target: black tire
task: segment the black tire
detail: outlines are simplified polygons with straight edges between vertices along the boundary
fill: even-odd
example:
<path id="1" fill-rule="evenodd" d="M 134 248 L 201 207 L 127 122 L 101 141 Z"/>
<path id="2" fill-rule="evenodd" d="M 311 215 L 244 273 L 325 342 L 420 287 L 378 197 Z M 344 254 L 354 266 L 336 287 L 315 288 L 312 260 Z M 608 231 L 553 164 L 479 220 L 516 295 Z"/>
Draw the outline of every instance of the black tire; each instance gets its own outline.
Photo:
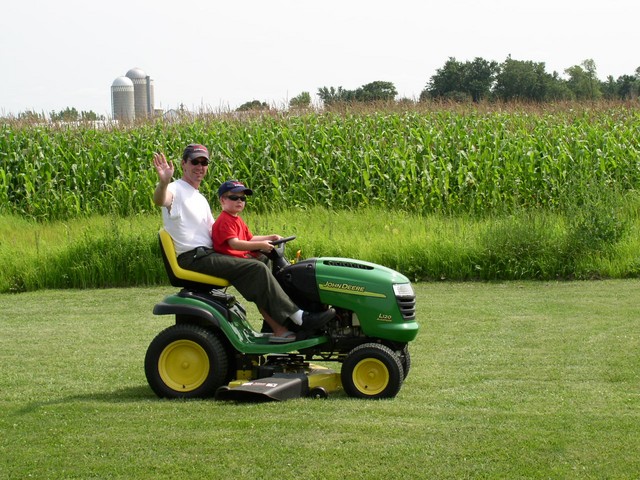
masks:
<path id="1" fill-rule="evenodd" d="M 315 399 L 324 399 L 328 398 L 328 393 L 326 389 L 322 387 L 313 387 L 309 392 L 308 397 Z"/>
<path id="2" fill-rule="evenodd" d="M 229 357 L 221 341 L 210 331 L 195 325 L 181 324 L 169 327 L 158 334 L 148 347 L 145 358 L 145 373 L 149 384 L 153 391 L 161 398 L 204 398 L 213 396 L 218 388 L 223 385 L 228 374 Z"/>
<path id="3" fill-rule="evenodd" d="M 403 380 L 403 369 L 399 357 L 388 347 L 380 344 L 372 343 L 367 343 L 354 348 L 347 356 L 342 366 L 341 373 L 342 384 L 347 395 L 358 398 L 373 399 L 394 398 L 399 391 Z"/>
<path id="4" fill-rule="evenodd" d="M 411 359 L 408 347 L 406 344 L 400 356 L 400 362 L 403 368 L 403 381 L 406 379 L 409 373 L 411 366 Z"/>

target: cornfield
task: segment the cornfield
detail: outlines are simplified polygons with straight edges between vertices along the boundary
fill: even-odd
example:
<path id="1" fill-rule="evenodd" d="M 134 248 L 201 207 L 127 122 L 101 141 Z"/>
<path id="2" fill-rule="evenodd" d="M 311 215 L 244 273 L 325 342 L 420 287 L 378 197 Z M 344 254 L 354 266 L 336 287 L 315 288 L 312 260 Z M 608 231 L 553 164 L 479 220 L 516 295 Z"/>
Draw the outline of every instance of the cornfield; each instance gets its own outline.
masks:
<path id="1" fill-rule="evenodd" d="M 486 110 L 384 111 L 266 115 L 238 118 L 228 115 L 207 115 L 176 123 L 159 121 L 127 127 L 96 128 L 92 126 L 29 125 L 7 122 L 0 125 L 0 213 L 45 220 L 111 214 L 128 216 L 155 210 L 150 200 L 157 178 L 152 162 L 153 152 L 162 151 L 175 162 L 178 176 L 181 151 L 187 143 L 203 143 L 210 149 L 212 162 L 202 191 L 211 199 L 221 181 L 238 178 L 256 191 L 250 207 L 256 212 L 322 206 L 337 210 L 372 207 L 423 214 L 436 213 L 482 215 L 536 208 L 563 211 L 611 191 L 622 194 L 640 187 L 640 110 L 623 104 L 554 110 L 518 108 Z"/>

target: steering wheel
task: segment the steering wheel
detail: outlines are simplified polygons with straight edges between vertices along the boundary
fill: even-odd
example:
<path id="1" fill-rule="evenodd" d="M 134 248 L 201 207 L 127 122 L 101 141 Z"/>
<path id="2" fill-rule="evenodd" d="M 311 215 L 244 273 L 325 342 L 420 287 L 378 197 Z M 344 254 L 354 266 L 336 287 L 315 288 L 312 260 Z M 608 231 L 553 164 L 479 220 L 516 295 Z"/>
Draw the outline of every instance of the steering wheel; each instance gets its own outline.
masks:
<path id="1" fill-rule="evenodd" d="M 268 242 L 271 244 L 275 246 L 291 241 L 297 238 L 296 236 L 291 236 L 287 237 L 284 237 L 278 240 L 270 241 Z"/>

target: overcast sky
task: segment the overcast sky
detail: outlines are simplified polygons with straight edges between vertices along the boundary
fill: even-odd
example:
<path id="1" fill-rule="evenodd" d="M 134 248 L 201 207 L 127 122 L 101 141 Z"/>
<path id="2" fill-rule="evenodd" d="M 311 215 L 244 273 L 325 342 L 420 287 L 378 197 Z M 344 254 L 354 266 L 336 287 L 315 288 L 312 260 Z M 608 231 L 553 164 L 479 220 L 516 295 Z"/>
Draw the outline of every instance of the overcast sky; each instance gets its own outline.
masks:
<path id="1" fill-rule="evenodd" d="M 377 80 L 393 82 L 402 97 L 417 98 L 429 80 L 450 56 L 464 62 L 478 57 L 502 62 L 507 58 L 545 62 L 547 71 L 562 73 L 567 68 L 593 58 L 600 79 L 634 73 L 640 62 L 639 0 L 445 0 L 436 2 L 425 0 L 321 0 L 198 0 L 166 1 L 108 0 L 24 0 L 5 2 L 0 10 L 0 115 L 16 114 L 28 110 L 47 113 L 69 107 L 111 116 L 111 83 L 130 69 L 138 66 L 155 81 L 155 108 L 170 109 L 183 104 L 189 109 L 228 110 L 255 99 L 277 106 L 286 106 L 290 99 L 307 90 L 315 101 L 318 87 L 341 87 L 351 90 Z"/>

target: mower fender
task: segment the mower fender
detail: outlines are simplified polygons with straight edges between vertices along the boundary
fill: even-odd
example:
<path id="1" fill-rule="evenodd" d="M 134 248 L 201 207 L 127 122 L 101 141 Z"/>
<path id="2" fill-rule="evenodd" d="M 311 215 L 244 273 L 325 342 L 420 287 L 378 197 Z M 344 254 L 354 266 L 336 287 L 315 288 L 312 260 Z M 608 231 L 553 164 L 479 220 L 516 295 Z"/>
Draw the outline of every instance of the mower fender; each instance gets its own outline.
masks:
<path id="1" fill-rule="evenodd" d="M 191 305 L 179 304 L 172 304 L 161 302 L 154 306 L 153 310 L 153 314 L 158 315 L 174 315 L 178 316 L 185 315 L 196 317 L 204 321 L 204 324 L 220 328 L 220 320 L 209 311 L 203 308 Z"/>

